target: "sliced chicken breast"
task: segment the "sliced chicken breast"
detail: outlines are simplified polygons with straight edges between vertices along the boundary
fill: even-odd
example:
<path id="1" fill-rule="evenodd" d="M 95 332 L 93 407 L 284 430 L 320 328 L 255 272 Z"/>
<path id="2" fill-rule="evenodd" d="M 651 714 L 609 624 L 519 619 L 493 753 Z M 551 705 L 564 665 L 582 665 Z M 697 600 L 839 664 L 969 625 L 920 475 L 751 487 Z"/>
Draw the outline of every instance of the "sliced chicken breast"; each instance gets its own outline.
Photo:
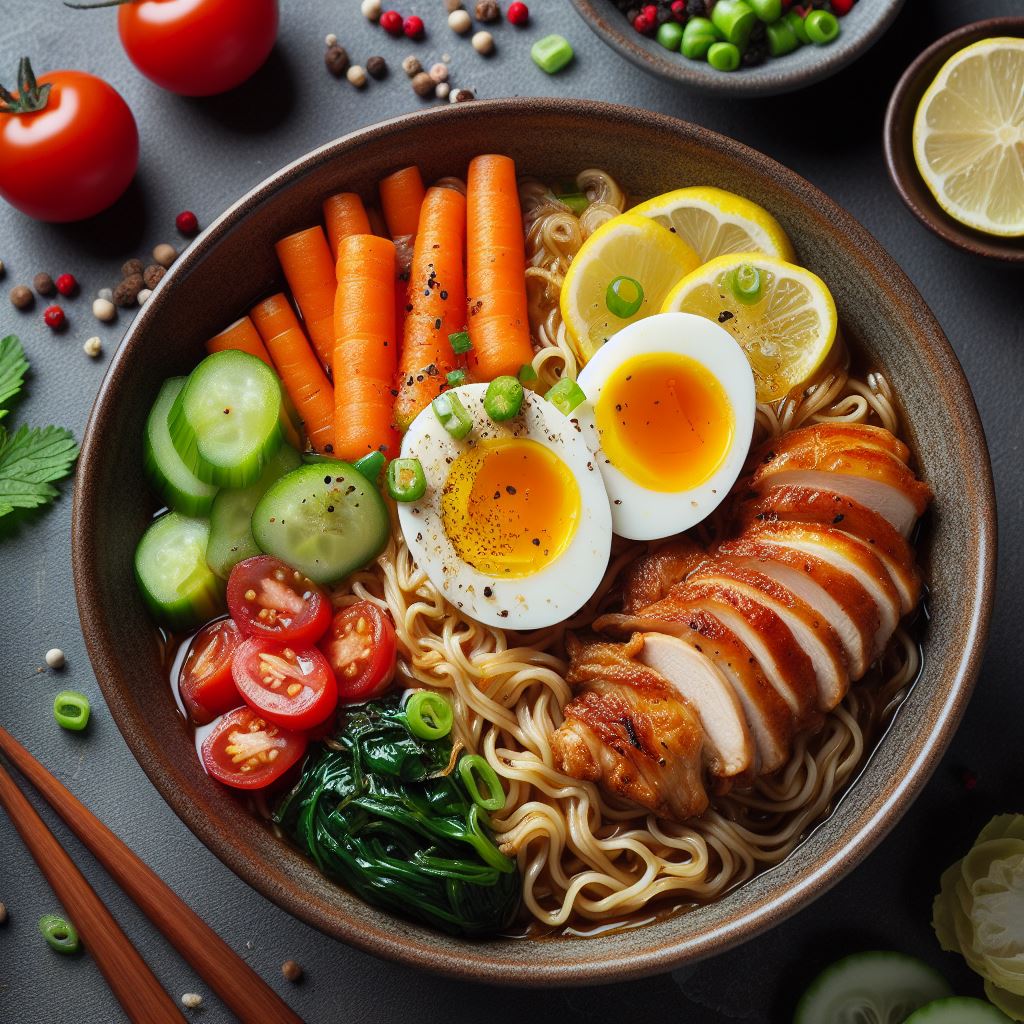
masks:
<path id="1" fill-rule="evenodd" d="M 822 422 L 794 429 L 762 445 L 752 456 L 759 462 L 766 462 L 777 456 L 811 447 L 820 451 L 856 448 L 875 448 L 888 452 L 902 462 L 907 463 L 910 455 L 909 448 L 890 431 L 884 428 L 868 424 L 839 422 Z"/>
<path id="2" fill-rule="evenodd" d="M 707 559 L 707 552 L 688 537 L 683 536 L 672 539 L 647 555 L 636 560 L 624 571 L 621 582 L 623 611 L 628 613 L 639 610 L 661 599 L 673 585 L 681 581 L 698 565 Z"/>

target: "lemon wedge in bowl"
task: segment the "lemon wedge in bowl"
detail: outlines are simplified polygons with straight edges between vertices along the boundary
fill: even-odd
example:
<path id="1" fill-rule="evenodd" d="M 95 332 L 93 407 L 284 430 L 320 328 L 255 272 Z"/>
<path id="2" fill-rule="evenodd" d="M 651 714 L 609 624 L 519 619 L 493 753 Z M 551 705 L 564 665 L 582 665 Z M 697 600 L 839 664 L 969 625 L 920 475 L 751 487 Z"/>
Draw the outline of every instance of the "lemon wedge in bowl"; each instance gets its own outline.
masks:
<path id="1" fill-rule="evenodd" d="M 651 219 L 630 211 L 607 221 L 585 241 L 574 258 L 565 277 L 560 294 L 560 306 L 569 341 L 581 366 L 610 338 L 628 324 L 659 312 L 667 294 L 677 283 L 700 264 L 697 254 L 686 242 Z"/>
<path id="2" fill-rule="evenodd" d="M 665 299 L 661 312 L 690 312 L 715 321 L 732 334 L 746 354 L 754 374 L 757 401 L 774 402 L 808 381 L 827 358 L 837 332 L 837 311 L 827 286 L 812 272 L 773 256 L 757 253 L 722 255 L 704 264 L 681 280 Z"/>
<path id="3" fill-rule="evenodd" d="M 1003 37 L 981 40 L 957 52 L 943 66 L 918 105 L 913 127 L 913 147 L 915 162 L 923 180 L 945 212 L 964 225 L 995 236 L 1012 237 L 1024 236 L 1024 38 Z"/>
<path id="4" fill-rule="evenodd" d="M 727 253 L 762 252 L 792 262 L 794 258 L 793 247 L 781 225 L 768 211 L 745 197 L 716 187 L 694 186 L 680 189 L 649 199 L 632 210 L 674 231 L 695 250 L 702 262 Z"/>

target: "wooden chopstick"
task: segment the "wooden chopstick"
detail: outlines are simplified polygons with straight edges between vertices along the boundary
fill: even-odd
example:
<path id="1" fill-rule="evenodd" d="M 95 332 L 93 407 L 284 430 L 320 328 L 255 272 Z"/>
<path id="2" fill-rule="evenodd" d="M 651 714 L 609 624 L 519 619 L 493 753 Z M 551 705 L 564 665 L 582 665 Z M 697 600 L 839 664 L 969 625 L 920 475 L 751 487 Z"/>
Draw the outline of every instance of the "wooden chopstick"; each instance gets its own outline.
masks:
<path id="1" fill-rule="evenodd" d="M 32 784 L 121 887 L 229 1008 L 246 1024 L 303 1024 L 302 1019 L 293 1012 L 267 983 L 243 960 L 147 865 L 4 729 L 0 726 L 0 750 Z M 54 844 L 73 868 L 70 860 L 51 835 Z M 147 1022 L 159 1022 L 166 1018 L 146 1017 Z M 82 929 L 83 938 L 95 950 Z M 181 1019 L 175 1007 L 175 1020 Z"/>
<path id="2" fill-rule="evenodd" d="M 184 1024 L 184 1017 L 90 885 L 0 763 L 0 806 L 4 807 L 40 869 L 69 915 L 105 979 L 133 1024 Z"/>

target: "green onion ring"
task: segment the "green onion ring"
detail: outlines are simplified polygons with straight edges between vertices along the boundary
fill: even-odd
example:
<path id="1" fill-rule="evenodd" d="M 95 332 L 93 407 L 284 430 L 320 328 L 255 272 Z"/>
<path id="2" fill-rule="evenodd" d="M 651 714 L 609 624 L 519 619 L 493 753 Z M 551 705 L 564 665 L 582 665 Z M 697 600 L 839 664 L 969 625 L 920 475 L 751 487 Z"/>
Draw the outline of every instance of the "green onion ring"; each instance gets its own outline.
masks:
<path id="1" fill-rule="evenodd" d="M 609 311 L 615 316 L 622 319 L 626 319 L 639 312 L 644 300 L 644 291 L 642 285 L 635 279 L 625 276 L 618 276 L 608 286 L 606 293 L 606 305 Z"/>
<path id="2" fill-rule="evenodd" d="M 404 709 L 407 725 L 411 733 L 418 738 L 426 740 L 437 740 L 449 735 L 453 722 L 453 712 L 450 704 L 443 696 L 431 691 L 418 691 L 410 697 Z"/>
<path id="3" fill-rule="evenodd" d="M 460 759 L 458 767 L 460 776 L 475 804 L 485 811 L 500 811 L 505 806 L 505 794 L 496 772 L 484 758 L 475 754 L 467 754 Z M 489 793 L 486 798 L 481 794 L 480 782 Z"/>

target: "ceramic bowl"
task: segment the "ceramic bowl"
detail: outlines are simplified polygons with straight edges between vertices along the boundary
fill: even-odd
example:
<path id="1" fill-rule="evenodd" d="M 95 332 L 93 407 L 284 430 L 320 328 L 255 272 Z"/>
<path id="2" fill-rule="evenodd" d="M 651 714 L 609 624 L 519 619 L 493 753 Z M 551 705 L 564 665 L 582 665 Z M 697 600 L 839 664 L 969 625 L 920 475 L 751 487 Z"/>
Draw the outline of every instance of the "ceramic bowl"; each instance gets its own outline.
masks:
<path id="1" fill-rule="evenodd" d="M 1024 238 L 1003 238 L 986 234 L 961 224 L 942 209 L 918 172 L 913 153 L 913 125 L 917 109 L 925 92 L 947 60 L 961 49 L 982 39 L 997 36 L 1024 36 L 1024 17 L 1015 16 L 989 19 L 964 26 L 942 37 L 921 53 L 902 75 L 889 101 L 884 124 L 884 148 L 888 172 L 899 194 L 912 213 L 931 231 L 950 244 L 972 254 L 1024 266 Z"/>
<path id="2" fill-rule="evenodd" d="M 841 34 L 828 46 L 804 46 L 781 58 L 768 60 L 758 66 L 727 73 L 714 70 L 705 61 L 686 59 L 681 53 L 668 51 L 653 38 L 637 33 L 612 0 L 572 0 L 574 7 L 587 24 L 605 43 L 643 70 L 702 92 L 735 97 L 771 96 L 805 88 L 838 72 L 870 48 L 887 30 L 903 5 L 904 0 L 859 0 L 850 13 L 841 19 Z"/>
<path id="3" fill-rule="evenodd" d="M 573 100 L 522 99 L 449 106 L 380 124 L 328 144 L 289 165 L 244 196 L 205 231 L 181 257 L 137 316 L 107 371 L 87 427 L 77 471 L 73 519 L 73 567 L 82 626 L 95 671 L 111 713 L 138 761 L 175 812 L 224 863 L 276 904 L 332 936 L 380 956 L 458 977 L 520 985 L 563 985 L 606 982 L 662 971 L 723 950 L 772 926 L 826 890 L 858 863 L 898 820 L 931 773 L 960 720 L 980 663 L 989 618 L 995 554 L 994 496 L 985 441 L 967 382 L 941 328 L 906 276 L 864 228 L 814 186 L 765 156 L 706 129 L 641 110 Z M 870 362 L 884 368 L 903 404 L 920 467 L 937 495 L 921 553 L 931 591 L 923 673 L 874 755 L 836 809 L 787 860 L 710 905 L 651 924 L 587 939 L 461 941 L 373 908 L 321 876 L 312 864 L 255 819 L 231 793 L 206 777 L 195 755 L 191 734 L 174 705 L 158 635 L 133 581 L 132 553 L 156 506 L 143 474 L 142 424 L 163 379 L 188 372 L 203 356 L 203 341 L 280 284 L 273 241 L 318 221 L 323 198 L 342 189 L 373 195 L 377 181 L 395 168 L 415 160 L 428 180 L 463 171 L 472 155 L 498 149 L 514 157 L 521 172 L 558 180 L 585 167 L 604 167 L 639 197 L 691 183 L 710 183 L 742 193 L 773 211 L 794 241 L 801 261 L 831 284 L 846 329 L 862 339 Z"/>

